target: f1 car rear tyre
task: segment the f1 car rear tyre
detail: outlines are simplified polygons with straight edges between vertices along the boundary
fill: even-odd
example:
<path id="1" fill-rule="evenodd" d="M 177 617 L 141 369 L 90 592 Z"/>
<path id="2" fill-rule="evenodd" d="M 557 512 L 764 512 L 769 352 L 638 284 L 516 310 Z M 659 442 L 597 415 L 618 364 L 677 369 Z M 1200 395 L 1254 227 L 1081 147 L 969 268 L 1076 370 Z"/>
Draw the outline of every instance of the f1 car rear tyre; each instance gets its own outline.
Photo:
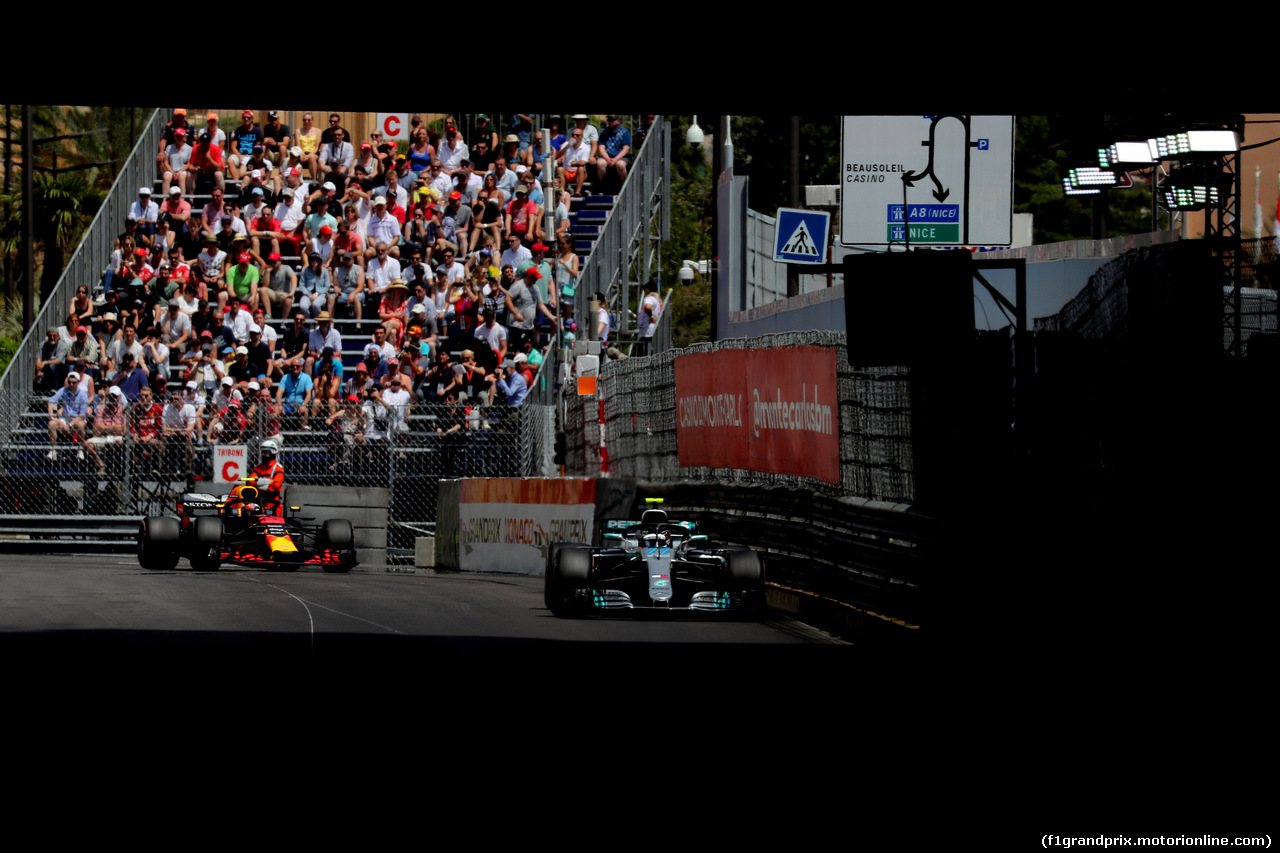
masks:
<path id="1" fill-rule="evenodd" d="M 318 550 L 329 549 L 337 551 L 348 551 L 354 549 L 354 532 L 350 521 L 345 519 L 328 519 L 323 522 L 316 544 Z M 352 564 L 345 563 L 323 564 L 324 572 L 335 573 L 346 573 L 351 571 Z"/>
<path id="2" fill-rule="evenodd" d="M 179 557 L 178 551 L 181 529 L 178 519 L 170 517 L 150 517 L 143 520 L 140 524 L 138 536 L 138 560 L 143 568 L 151 570 L 172 570 L 177 564 Z"/>
<path id="3" fill-rule="evenodd" d="M 578 614 L 574 604 L 574 591 L 584 585 L 589 579 L 591 560 L 590 552 L 584 549 L 570 546 L 562 546 L 554 551 L 550 558 L 544 588 L 544 603 L 555 616 L 562 618 L 570 618 Z"/>
<path id="4" fill-rule="evenodd" d="M 191 549 L 189 559 L 192 569 L 196 571 L 216 571 L 220 568 L 222 544 L 224 536 L 224 526 L 221 518 L 208 516 L 195 519 Z"/>

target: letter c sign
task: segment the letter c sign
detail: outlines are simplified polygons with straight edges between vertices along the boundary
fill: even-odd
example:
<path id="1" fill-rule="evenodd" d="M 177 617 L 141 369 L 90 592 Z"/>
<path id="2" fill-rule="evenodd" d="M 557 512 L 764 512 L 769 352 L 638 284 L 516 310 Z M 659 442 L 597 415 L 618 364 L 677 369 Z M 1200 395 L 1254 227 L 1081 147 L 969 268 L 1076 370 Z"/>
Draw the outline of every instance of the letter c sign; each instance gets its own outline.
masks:
<path id="1" fill-rule="evenodd" d="M 221 485 L 234 485 L 244 473 L 247 458 L 246 449 L 243 445 L 214 446 L 214 466 L 215 482 Z"/>
<path id="2" fill-rule="evenodd" d="M 377 113 L 378 126 L 383 134 L 384 140 L 396 140 L 407 139 L 408 114 L 390 113 Z"/>

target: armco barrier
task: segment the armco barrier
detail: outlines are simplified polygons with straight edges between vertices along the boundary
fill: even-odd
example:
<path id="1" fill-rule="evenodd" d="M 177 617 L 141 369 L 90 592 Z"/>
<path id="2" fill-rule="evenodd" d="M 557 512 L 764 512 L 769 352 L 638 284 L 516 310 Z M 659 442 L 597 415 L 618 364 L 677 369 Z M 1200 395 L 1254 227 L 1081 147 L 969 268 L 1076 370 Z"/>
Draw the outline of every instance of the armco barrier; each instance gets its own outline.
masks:
<path id="1" fill-rule="evenodd" d="M 910 506 L 852 498 L 834 498 L 784 486 L 716 486 L 694 481 L 679 483 L 638 483 L 637 498 L 659 497 L 671 517 L 693 520 L 716 540 L 755 549 L 764 555 L 772 603 L 775 593 L 789 593 L 797 601 L 800 615 L 845 631 L 840 622 L 858 632 L 870 627 L 915 628 L 927 619 L 925 593 L 935 561 L 937 522 Z"/>

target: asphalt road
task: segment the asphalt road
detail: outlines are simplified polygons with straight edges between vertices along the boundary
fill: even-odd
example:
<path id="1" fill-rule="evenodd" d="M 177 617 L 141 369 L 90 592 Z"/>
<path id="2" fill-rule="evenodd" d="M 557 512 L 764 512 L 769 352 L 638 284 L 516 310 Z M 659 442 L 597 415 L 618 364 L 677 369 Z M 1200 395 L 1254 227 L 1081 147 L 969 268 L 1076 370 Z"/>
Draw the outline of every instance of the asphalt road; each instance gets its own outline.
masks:
<path id="1" fill-rule="evenodd" d="M 781 615 L 759 622 L 729 621 L 712 617 L 557 619 L 543 607 L 541 578 L 507 575 L 358 572 L 340 576 L 320 572 L 272 573 L 228 566 L 215 573 L 192 573 L 183 561 L 175 571 L 145 571 L 131 555 L 0 555 L 0 656 L 36 679 L 54 668 L 97 680 L 120 680 L 152 690 L 168 678 L 195 679 L 230 677 L 269 689 L 304 672 L 339 675 L 341 683 L 402 685 L 407 677 L 488 694 L 552 689 L 605 696 L 636 679 L 699 691 L 712 684 L 733 692 L 757 681 L 765 669 L 817 681 L 857 659 L 858 648 Z"/>

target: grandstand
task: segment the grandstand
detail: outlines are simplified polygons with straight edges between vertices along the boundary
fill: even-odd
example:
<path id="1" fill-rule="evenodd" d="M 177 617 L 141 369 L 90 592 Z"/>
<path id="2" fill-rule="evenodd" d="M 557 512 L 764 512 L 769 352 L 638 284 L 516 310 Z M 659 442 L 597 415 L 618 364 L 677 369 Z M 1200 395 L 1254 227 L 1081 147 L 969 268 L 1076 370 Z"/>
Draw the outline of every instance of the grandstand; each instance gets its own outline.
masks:
<path id="1" fill-rule="evenodd" d="M 463 429 L 450 434 L 447 427 L 459 415 L 441 396 L 446 383 L 427 384 L 440 352 L 460 366 L 464 349 L 475 352 L 475 366 L 509 388 L 516 387 L 484 340 L 472 335 L 486 305 L 512 317 L 496 288 L 495 265 L 476 253 L 485 243 L 461 237 L 464 217 L 443 221 L 449 193 L 461 189 L 460 205 L 475 199 L 477 216 L 486 216 L 484 199 L 461 170 L 442 183 L 443 168 L 432 173 L 430 160 L 380 140 L 374 115 L 344 115 L 338 120 L 351 126 L 346 138 L 373 174 L 325 172 L 325 164 L 298 158 L 296 132 L 281 164 L 272 154 L 267 111 L 255 111 L 245 133 L 239 111 L 188 110 L 184 128 L 198 141 L 201 130 L 220 129 L 228 135 L 221 170 L 165 176 L 168 164 L 158 157 L 184 122 L 172 111 L 159 111 L 145 128 L 100 213 L 47 301 L 0 385 L 0 412 L 8 432 L 3 450 L 7 512 L 14 517 L 40 513 L 59 518 L 145 514 L 193 480 L 213 477 L 213 448 L 228 442 L 245 444 L 251 454 L 269 434 L 283 441 L 281 457 L 292 483 L 393 486 L 393 518 L 397 499 L 412 502 L 398 517 L 411 518 L 417 530 L 430 529 L 434 519 L 435 480 L 448 476 L 527 476 L 551 473 L 550 452 L 555 424 L 552 404 L 569 373 L 576 323 L 572 318 L 590 316 L 593 292 L 606 292 L 617 327 L 609 342 L 628 350 L 639 341 L 629 309 L 642 282 L 627 270 L 625 259 L 611 270 L 592 258 L 622 191 L 637 183 L 638 213 L 627 211 L 626 218 L 647 225 L 650 200 L 664 173 L 665 160 L 645 154 L 658 165 L 641 170 L 639 145 L 627 155 L 633 164 L 624 182 L 612 171 L 601 182 L 594 167 L 587 167 L 582 194 L 569 193 L 566 231 L 579 274 L 566 291 L 554 275 L 541 284 L 540 301 L 557 304 L 554 311 L 536 313 L 528 354 L 527 395 L 520 406 L 507 405 L 505 390 L 489 396 L 486 385 L 450 383 L 471 397 L 460 401 Z M 412 365 L 400 363 L 411 319 L 407 307 L 399 322 L 385 322 L 392 354 L 366 361 L 365 354 L 378 321 L 370 313 L 388 305 L 382 297 L 395 283 L 382 281 L 378 297 L 366 299 L 361 319 L 335 308 L 331 326 L 341 343 L 334 348 L 334 373 L 341 373 L 336 397 L 311 406 L 304 417 L 281 396 L 255 400 L 249 381 L 260 382 L 277 396 L 289 374 L 279 358 L 293 320 L 274 299 L 260 336 L 273 338 L 275 351 L 267 366 L 248 375 L 235 367 L 235 349 L 251 344 L 243 335 L 248 326 L 225 318 L 236 341 L 225 340 L 213 319 L 220 299 L 236 286 L 227 284 L 242 249 L 250 253 L 248 264 L 262 278 L 271 264 L 266 238 L 253 248 L 233 232 L 253 229 L 257 221 L 231 202 L 245 199 L 277 205 L 290 185 L 288 163 L 297 164 L 295 201 L 303 196 L 306 214 L 280 241 L 280 261 L 304 284 L 307 250 L 319 248 L 327 254 L 320 269 L 333 276 L 342 252 L 315 246 L 322 220 L 312 218 L 324 195 L 340 200 L 335 220 L 346 220 L 348 207 L 356 210 L 352 232 L 366 232 L 375 192 L 398 193 L 407 205 L 388 204 L 388 212 L 410 224 L 399 229 L 403 279 L 410 280 L 408 255 L 416 249 L 424 258 L 429 278 L 452 276 L 443 266 L 443 245 L 453 241 L 465 276 L 478 273 L 473 291 L 464 287 L 457 302 L 435 295 L 434 335 L 425 327 Z M 212 208 L 216 191 L 225 195 L 221 229 L 201 230 L 200 239 L 217 239 L 216 249 L 229 257 L 219 270 L 206 264 L 204 274 L 178 274 L 177 297 L 187 282 L 196 283 L 204 299 L 178 307 L 190 320 L 191 330 L 155 370 L 148 383 L 159 400 L 185 389 L 202 354 L 187 341 L 214 339 L 220 345 L 214 357 L 230 359 L 214 381 L 204 380 L 191 395 L 201 408 L 191 455 L 156 447 L 138 421 L 136 393 L 125 383 L 130 412 L 116 439 L 95 433 L 94 419 L 110 388 L 128 378 L 120 365 L 105 358 L 131 316 L 141 331 L 154 326 L 161 341 L 170 333 L 166 326 L 168 294 L 157 288 L 159 259 L 168 256 L 167 249 L 130 267 L 124 237 L 143 244 L 152 225 L 141 205 L 142 223 L 125 226 L 135 204 L 146 205 L 145 190 L 162 211 L 162 194 L 169 184 L 187 189 L 182 195 L 193 219 Z M 497 117 L 485 127 L 484 116 L 426 116 L 421 126 L 436 158 L 447 144 L 458 139 L 478 155 L 476 142 L 491 131 L 517 166 L 506 171 L 521 182 L 539 170 L 527 190 L 542 196 L 541 209 L 554 211 L 555 172 L 536 156 L 543 141 Z M 93 386 L 86 425 L 52 430 L 49 397 L 65 386 L 74 353 L 50 351 L 45 337 L 50 328 L 64 328 L 60 338 L 76 336 L 75 321 L 66 321 L 67 308 L 78 287 L 87 289 L 95 307 L 83 322 L 98 345 L 99 366 L 86 365 Z M 248 417 L 244 429 L 225 434 L 209 428 L 228 399 L 219 396 L 223 373 L 236 379 L 231 394 L 242 397 Z M 502 217 L 486 232 L 505 239 L 510 229 L 525 231 L 516 254 L 529 256 L 541 222 L 520 230 L 520 204 L 512 221 L 513 192 L 503 194 Z M 372 385 L 385 386 L 397 375 L 413 390 L 390 405 L 392 427 L 373 428 L 381 409 L 370 401 Z M 163 216 L 173 237 L 167 245 L 180 248 L 179 264 L 199 266 L 192 239 L 181 234 L 183 221 Z M 350 391 L 355 392 L 365 416 L 354 439 L 341 414 Z M 545 227 L 551 247 L 541 272 L 557 268 L 554 235 L 559 221 L 552 212 Z M 328 360 L 311 350 L 302 370 L 315 381 L 316 367 Z M 293 128 L 301 126 L 303 111 L 280 112 L 279 122 Z M 364 363 L 375 378 L 360 387 L 348 387 Z M 413 230 L 415 211 L 423 210 L 429 241 Z M 619 117 L 618 127 L 639 131 L 639 117 Z M 322 301 L 317 299 L 307 326 L 315 331 Z M 272 161 L 258 178 L 250 176 L 259 159 Z M 367 268 L 372 260 L 357 250 L 354 265 Z M 328 178 L 335 178 L 344 191 L 324 191 Z M 325 158 L 332 143 L 308 151 Z M 358 186 L 364 197 L 345 193 L 347 183 Z M 105 440 L 94 452 L 86 443 L 95 437 Z M 585 323 L 577 337 L 596 337 Z M 183 424 L 180 408 L 173 408 L 174 424 Z M 435 174 L 441 184 L 413 178 Z M 536 127 L 547 125 L 551 117 L 538 116 Z M 143 269 L 141 287 L 133 288 L 135 276 Z M 42 364 L 52 353 L 58 360 L 52 367 Z M 472 169 L 486 191 L 481 168 Z M 117 314 L 117 325 L 103 320 L 110 313 Z M 249 194 L 255 185 L 263 190 L 260 197 Z M 217 114 L 217 122 L 207 122 L 205 114 Z M 522 337 L 506 333 L 513 345 Z M 585 124 L 609 126 L 592 118 Z M 266 141 L 267 151 L 252 150 Z M 454 369 L 470 376 L 471 368 Z"/>

